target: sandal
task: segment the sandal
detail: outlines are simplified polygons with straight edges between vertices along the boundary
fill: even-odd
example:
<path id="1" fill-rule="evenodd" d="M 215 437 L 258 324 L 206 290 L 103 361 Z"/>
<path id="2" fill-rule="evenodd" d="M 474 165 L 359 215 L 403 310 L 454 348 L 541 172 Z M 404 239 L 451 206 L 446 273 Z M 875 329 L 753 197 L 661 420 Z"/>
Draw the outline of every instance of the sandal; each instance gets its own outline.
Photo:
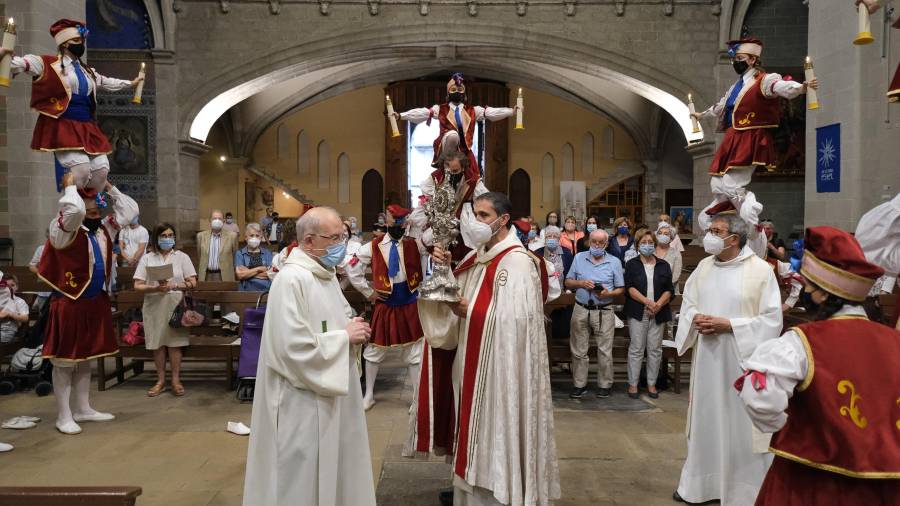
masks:
<path id="1" fill-rule="evenodd" d="M 147 395 L 149 397 L 157 397 L 166 390 L 164 383 L 158 381 L 152 388 L 148 390 Z"/>
<path id="2" fill-rule="evenodd" d="M 182 384 L 180 383 L 172 383 L 172 387 L 173 395 L 177 396 L 179 397 L 184 395 L 185 394 L 185 390 Z"/>

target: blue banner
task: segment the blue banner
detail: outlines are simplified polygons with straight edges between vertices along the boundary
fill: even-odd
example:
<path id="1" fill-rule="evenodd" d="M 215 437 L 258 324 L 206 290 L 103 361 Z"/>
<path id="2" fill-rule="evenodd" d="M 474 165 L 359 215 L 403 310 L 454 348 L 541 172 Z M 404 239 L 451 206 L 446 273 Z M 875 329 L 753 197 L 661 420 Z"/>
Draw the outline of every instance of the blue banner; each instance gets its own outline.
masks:
<path id="1" fill-rule="evenodd" d="M 816 193 L 840 192 L 841 160 L 841 147 L 840 123 L 816 128 Z"/>

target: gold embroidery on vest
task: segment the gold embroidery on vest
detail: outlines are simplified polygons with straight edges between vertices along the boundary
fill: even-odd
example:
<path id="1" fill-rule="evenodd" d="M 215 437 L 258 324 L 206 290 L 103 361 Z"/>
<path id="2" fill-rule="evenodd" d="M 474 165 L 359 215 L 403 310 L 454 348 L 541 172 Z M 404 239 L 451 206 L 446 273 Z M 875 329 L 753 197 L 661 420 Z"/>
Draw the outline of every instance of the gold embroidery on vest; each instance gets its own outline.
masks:
<path id="1" fill-rule="evenodd" d="M 67 272 L 65 273 L 66 283 L 67 285 L 73 288 L 77 288 L 77 284 L 74 280 L 74 276 L 72 272 Z"/>
<path id="2" fill-rule="evenodd" d="M 850 397 L 849 406 L 840 406 L 840 414 L 843 416 L 849 416 L 855 425 L 860 428 L 865 428 L 868 423 L 867 419 L 863 416 L 861 416 L 858 404 L 857 403 L 861 398 L 856 392 L 854 384 L 848 380 L 841 380 L 837 386 L 838 393 L 845 394 L 849 389 Z"/>
<path id="3" fill-rule="evenodd" d="M 900 428 L 900 421 L 899 419 L 896 423 L 896 426 L 899 430 Z M 899 406 L 900 404 L 900 398 L 898 398 L 896 402 Z"/>
<path id="4" fill-rule="evenodd" d="M 63 111 L 64 109 L 63 105 L 62 104 L 57 98 L 53 97 L 49 99 L 51 100 L 50 101 L 54 106 L 55 110 L 59 111 Z"/>
<path id="5" fill-rule="evenodd" d="M 748 125 L 750 124 L 752 119 L 756 116 L 756 112 L 750 112 L 746 114 L 744 118 L 738 121 L 738 124 L 742 126 Z"/>

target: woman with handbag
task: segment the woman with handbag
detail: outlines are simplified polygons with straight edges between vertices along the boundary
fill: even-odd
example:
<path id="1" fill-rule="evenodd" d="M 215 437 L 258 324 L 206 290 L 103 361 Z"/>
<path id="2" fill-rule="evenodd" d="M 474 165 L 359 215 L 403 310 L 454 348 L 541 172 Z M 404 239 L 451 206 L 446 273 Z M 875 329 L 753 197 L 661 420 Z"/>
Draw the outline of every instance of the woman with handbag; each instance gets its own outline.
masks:
<path id="1" fill-rule="evenodd" d="M 174 227 L 166 222 L 156 226 L 151 235 L 149 245 L 150 253 L 144 255 L 140 260 L 134 274 L 134 286 L 136 290 L 146 292 L 142 308 L 146 349 L 154 351 L 154 360 L 157 372 L 157 382 L 146 394 L 151 397 L 155 397 L 165 391 L 165 374 L 167 353 L 171 365 L 172 373 L 172 390 L 174 395 L 183 396 L 185 391 L 180 381 L 180 370 L 182 354 L 181 348 L 189 345 L 189 329 L 181 326 L 177 328 L 170 326 L 169 322 L 174 312 L 182 305 L 184 296 L 182 291 L 196 287 L 197 281 L 196 271 L 188 255 L 175 248 L 176 233 Z M 148 268 L 162 266 L 168 264 L 172 265 L 173 277 L 161 282 L 148 281 Z"/>

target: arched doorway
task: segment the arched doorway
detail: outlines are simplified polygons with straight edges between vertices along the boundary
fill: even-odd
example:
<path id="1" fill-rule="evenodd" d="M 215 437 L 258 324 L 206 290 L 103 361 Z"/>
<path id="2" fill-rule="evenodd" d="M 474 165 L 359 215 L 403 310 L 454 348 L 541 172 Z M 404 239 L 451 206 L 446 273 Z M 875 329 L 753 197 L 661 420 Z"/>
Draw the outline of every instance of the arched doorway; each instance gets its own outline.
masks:
<path id="1" fill-rule="evenodd" d="M 373 224 L 377 221 L 379 213 L 383 212 L 384 202 L 384 183 L 381 175 L 376 169 L 370 169 L 364 175 L 362 181 L 362 195 L 361 216 L 359 226 L 364 231 L 370 231 Z"/>
<path id="2" fill-rule="evenodd" d="M 531 185 L 530 178 L 527 172 L 520 168 L 511 175 L 509 185 L 509 195 L 512 205 L 512 219 L 517 219 L 521 217 L 531 215 Z"/>
<path id="3" fill-rule="evenodd" d="M 601 227 L 609 228 L 618 217 L 626 216 L 636 224 L 643 222 L 644 194 L 644 175 L 638 175 L 624 180 L 612 186 L 593 200 L 588 203 L 588 214 L 597 216 Z"/>

